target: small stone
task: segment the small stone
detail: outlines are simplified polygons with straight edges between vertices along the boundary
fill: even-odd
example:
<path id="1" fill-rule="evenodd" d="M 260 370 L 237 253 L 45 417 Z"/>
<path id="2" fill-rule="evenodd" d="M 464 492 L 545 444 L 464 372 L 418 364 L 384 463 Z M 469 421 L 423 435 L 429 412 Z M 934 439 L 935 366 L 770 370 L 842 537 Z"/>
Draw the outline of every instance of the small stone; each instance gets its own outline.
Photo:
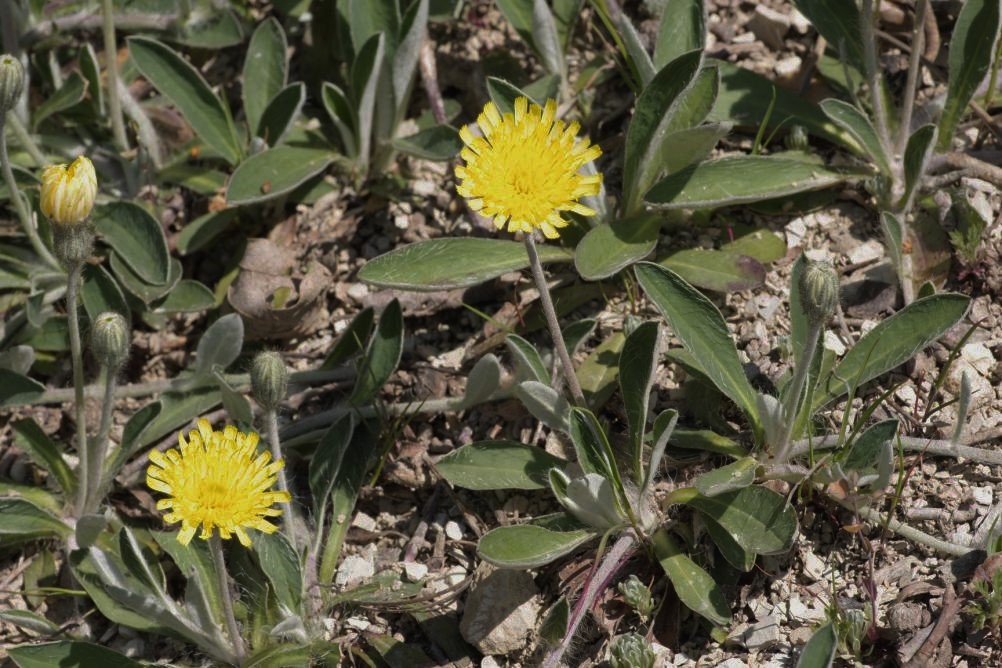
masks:
<path id="1" fill-rule="evenodd" d="M 371 577 L 375 574 L 375 569 L 373 561 L 362 556 L 356 555 L 349 555 L 344 560 L 339 568 L 335 578 L 335 584 L 341 588 L 345 588 L 358 584 Z"/>
<path id="2" fill-rule="evenodd" d="M 445 525 L 445 531 L 446 535 L 450 540 L 457 541 L 462 540 L 464 531 L 459 524 L 453 520 L 449 520 Z"/>
<path id="3" fill-rule="evenodd" d="M 789 18 L 790 23 L 797 32 L 802 35 L 806 34 L 811 29 L 811 25 L 808 19 L 798 10 L 794 8 Z"/>
<path id="4" fill-rule="evenodd" d="M 839 357 L 845 354 L 846 350 L 846 347 L 834 332 L 830 330 L 826 330 L 823 339 L 823 347 L 832 351 Z"/>
<path id="5" fill-rule="evenodd" d="M 753 652 L 757 652 L 767 648 L 779 642 L 780 638 L 780 627 L 777 619 L 772 616 L 768 616 L 748 628 L 741 636 L 741 641 L 748 650 Z"/>
<path id="6" fill-rule="evenodd" d="M 394 217 L 394 225 L 397 229 L 404 230 L 408 229 L 410 222 L 409 216 L 401 214 Z"/>
<path id="7" fill-rule="evenodd" d="M 774 70 L 779 78 L 792 78 L 800 72 L 803 64 L 802 60 L 799 56 L 793 55 L 777 61 L 774 66 Z"/>
<path id="8" fill-rule="evenodd" d="M 990 486 L 983 486 L 979 487 L 975 487 L 971 490 L 973 499 L 977 504 L 985 506 L 992 506 L 994 499 L 994 489 Z"/>
<path id="9" fill-rule="evenodd" d="M 761 41 L 771 48 L 779 50 L 784 46 L 784 38 L 790 26 L 790 21 L 789 17 L 762 4 L 758 4 L 753 15 L 747 25 Z"/>
<path id="10" fill-rule="evenodd" d="M 346 292 L 349 297 L 359 302 L 369 295 L 369 289 L 367 285 L 363 283 L 354 283 L 348 287 Z"/>
<path id="11" fill-rule="evenodd" d="M 363 618 L 355 617 L 348 617 L 345 621 L 348 626 L 359 631 L 366 631 L 371 626 L 371 622 Z"/>
<path id="12" fill-rule="evenodd" d="M 718 668 L 748 668 L 748 664 L 740 659 L 736 658 L 730 658 L 725 661 L 719 664 L 718 663 Z"/>
<path id="13" fill-rule="evenodd" d="M 884 254 L 884 248 L 882 244 L 875 239 L 870 239 L 861 244 L 855 245 L 848 251 L 848 257 L 851 263 L 857 264 L 874 261 L 880 259 Z"/>
<path id="14" fill-rule="evenodd" d="M 359 511 L 353 518 L 351 526 L 369 532 L 374 532 L 377 528 L 377 523 L 375 519 L 363 512 Z"/>
<path id="15" fill-rule="evenodd" d="M 501 664 L 497 660 L 491 656 L 485 656 L 480 664 L 480 668 L 501 668 Z"/>
<path id="16" fill-rule="evenodd" d="M 425 564 L 417 562 L 404 562 L 403 565 L 404 572 L 408 580 L 412 582 L 420 582 L 428 573 L 429 569 Z"/>
<path id="17" fill-rule="evenodd" d="M 798 217 L 788 223 L 785 227 L 788 248 L 793 248 L 801 245 L 807 233 L 807 226 L 803 217 Z"/>
<path id="18" fill-rule="evenodd" d="M 825 563 L 815 554 L 811 551 L 807 551 L 802 555 L 803 565 L 803 572 L 808 578 L 814 581 L 825 580 L 828 569 Z"/>
<path id="19" fill-rule="evenodd" d="M 504 570 L 495 570 L 472 585 L 465 602 L 465 607 L 460 624 L 460 631 L 464 639 L 484 655 L 504 655 L 512 652 L 525 650 L 526 646 L 534 642 L 535 631 L 538 627 L 542 604 L 537 587 L 532 577 L 526 571 Z"/>

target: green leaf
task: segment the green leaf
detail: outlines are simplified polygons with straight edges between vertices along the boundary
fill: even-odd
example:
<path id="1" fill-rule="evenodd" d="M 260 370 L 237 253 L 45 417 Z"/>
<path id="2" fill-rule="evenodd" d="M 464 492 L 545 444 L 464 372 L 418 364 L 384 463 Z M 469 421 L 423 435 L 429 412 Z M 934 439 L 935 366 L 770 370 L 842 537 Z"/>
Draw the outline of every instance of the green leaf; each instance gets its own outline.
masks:
<path id="1" fill-rule="evenodd" d="M 848 167 L 831 167 L 787 157 L 754 155 L 744 155 L 721 158 L 693 165 L 680 172 L 670 175 L 659 181 L 643 197 L 649 204 L 668 209 L 684 208 L 688 209 L 711 208 L 736 205 L 830 187 L 869 174 L 866 170 Z"/>
<path id="2" fill-rule="evenodd" d="M 721 590 L 711 576 L 680 550 L 664 528 L 659 528 L 653 536 L 653 544 L 655 555 L 672 584 L 680 601 L 695 612 L 719 626 L 726 626 L 731 622 L 730 609 Z"/>
<path id="3" fill-rule="evenodd" d="M 346 155 L 356 159 L 359 155 L 359 140 L 358 119 L 354 107 L 342 89 L 330 82 L 324 82 L 321 93 L 324 106 L 335 127 Z"/>
<path id="4" fill-rule="evenodd" d="M 145 281 L 133 271 L 117 252 L 110 252 L 109 257 L 109 265 L 118 282 L 129 293 L 144 303 L 148 304 L 163 298 L 178 284 L 182 271 L 181 262 L 174 258 L 169 259 L 168 277 L 166 282 L 158 285 L 149 283 Z"/>
<path id="5" fill-rule="evenodd" d="M 556 644 L 562 641 L 567 632 L 570 612 L 570 607 L 566 596 L 561 596 L 555 604 L 548 611 L 539 629 L 539 634 L 542 639 L 549 643 Z"/>
<path id="6" fill-rule="evenodd" d="M 574 407 L 571 412 L 570 436 L 573 443 L 579 464 L 584 472 L 597 474 L 608 479 L 613 478 L 616 467 L 614 454 L 604 430 L 594 414 L 590 410 Z"/>
<path id="7" fill-rule="evenodd" d="M 563 51 L 557 31 L 555 20 L 546 0 L 533 0 L 532 15 L 532 42 L 547 73 L 563 76 L 564 72 L 564 66 Z"/>
<path id="8" fill-rule="evenodd" d="M 359 278 L 376 286 L 421 291 L 434 291 L 469 287 L 530 266 L 524 243 L 504 240 L 458 237 L 435 239 L 408 244 L 370 261 L 359 271 Z M 542 262 L 569 262 L 573 257 L 569 251 L 558 246 L 542 245 L 537 249 Z"/>
<path id="9" fill-rule="evenodd" d="M 831 98 L 823 100 L 820 104 L 822 111 L 836 124 L 852 136 L 858 144 L 860 154 L 877 164 L 885 176 L 890 177 L 892 173 L 889 159 L 869 118 L 862 113 L 857 107 L 841 100 Z"/>
<path id="10" fill-rule="evenodd" d="M 279 22 L 273 16 L 258 25 L 249 41 L 243 67 L 243 81 L 242 94 L 247 122 L 252 131 L 258 128 L 260 120 L 270 101 L 286 86 L 288 65 L 286 55 L 288 46 L 284 30 Z"/>
<path id="11" fill-rule="evenodd" d="M 758 463 L 754 457 L 745 457 L 728 464 L 701 474 L 695 479 L 695 486 L 699 493 L 706 497 L 716 496 L 723 493 L 730 492 L 748 487 L 754 482 Z"/>
<path id="12" fill-rule="evenodd" d="M 662 220 L 660 216 L 647 213 L 641 213 L 636 215 L 615 220 L 607 224 L 600 224 L 590 229 L 576 246 L 574 258 L 575 266 L 582 277 L 587 280 L 598 280 L 610 277 L 651 253 L 656 247 Z"/>
<path id="13" fill-rule="evenodd" d="M 776 554 L 784 552 L 790 548 L 798 530 L 797 516 L 784 497 L 764 487 L 750 486 L 735 492 L 730 492 L 711 497 L 697 495 L 685 502 L 715 521 L 732 536 L 743 549 L 759 554 Z"/>
<path id="14" fill-rule="evenodd" d="M 323 171 L 334 161 L 334 155 L 330 150 L 285 146 L 278 146 L 253 155 L 239 165 L 234 172 L 228 184 L 226 194 L 227 204 L 235 206 L 259 203 L 288 193 Z"/>
<path id="15" fill-rule="evenodd" d="M 910 210 L 910 204 L 924 174 L 938 135 L 937 127 L 932 124 L 926 124 L 919 128 L 909 137 L 904 156 L 904 165 L 905 187 L 901 202 L 905 204 L 902 210 Z"/>
<path id="16" fill-rule="evenodd" d="M 843 460 L 843 466 L 845 470 L 865 471 L 877 467 L 880 453 L 885 447 L 887 443 L 895 438 L 899 425 L 897 417 L 879 422 L 871 426 L 852 442 Z"/>
<path id="17" fill-rule="evenodd" d="M 253 548 L 259 560 L 261 568 L 271 584 L 277 599 L 291 614 L 300 611 L 302 600 L 303 576 L 299 561 L 299 555 L 282 532 L 267 534 L 259 531 L 254 537 Z M 292 518 L 285 518 L 286 523 Z"/>
<path id="18" fill-rule="evenodd" d="M 730 534 L 714 521 L 708 517 L 702 515 L 702 520 L 708 533 L 724 559 L 735 568 L 743 572 L 749 572 L 754 565 L 757 558 L 756 554 L 746 550 L 739 545 Z"/>
<path id="19" fill-rule="evenodd" d="M 23 451 L 37 464 L 53 475 L 66 498 L 71 498 L 76 489 L 76 476 L 63 458 L 58 448 L 37 423 L 33 419 L 27 418 L 13 423 L 12 427 L 15 434 L 15 443 Z"/>
<path id="20" fill-rule="evenodd" d="M 227 229 L 237 217 L 237 209 L 225 209 L 218 211 L 210 211 L 187 223 L 178 235 L 176 240 L 177 250 L 180 255 L 185 256 L 204 248 Z"/>
<path id="21" fill-rule="evenodd" d="M 397 150 L 422 159 L 436 161 L 447 161 L 456 157 L 462 148 L 463 144 L 456 129 L 448 125 L 435 125 L 408 136 L 393 139 L 391 143 Z"/>
<path id="22" fill-rule="evenodd" d="M 674 271 L 690 284 L 704 289 L 722 292 L 734 292 L 756 288 L 764 284 L 766 272 L 765 267 L 757 260 L 747 255 L 721 250 L 687 249 L 672 254 L 658 263 Z"/>
<path id="23" fill-rule="evenodd" d="M 146 37 L 135 36 L 128 38 L 130 55 L 137 68 L 158 90 L 175 104 L 195 131 L 197 136 L 216 151 L 231 165 L 239 162 L 242 153 L 228 106 L 216 96 L 197 70 L 173 50 L 159 41 Z"/>
<path id="24" fill-rule="evenodd" d="M 506 337 L 505 342 L 516 363 L 519 373 L 519 377 L 536 381 L 546 384 L 552 384 L 549 371 L 543 361 L 536 347 L 522 337 L 515 334 L 509 333 Z"/>
<path id="25" fill-rule="evenodd" d="M 700 162 L 707 158 L 720 140 L 732 130 L 733 124 L 729 122 L 706 124 L 673 132 L 665 136 L 662 142 L 662 148 L 656 158 L 661 167 L 655 178 L 675 173 L 680 171 L 692 164 Z"/>
<path id="26" fill-rule="evenodd" d="M 103 312 L 114 311 L 126 318 L 126 322 L 131 321 L 131 311 L 119 286 L 102 265 L 85 264 L 83 268 L 83 285 L 81 289 L 81 297 L 88 317 L 92 322 Z"/>
<path id="27" fill-rule="evenodd" d="M 683 93 L 693 82 L 702 62 L 702 51 L 696 51 L 685 54 L 668 64 L 658 72 L 638 98 L 634 114 L 627 132 L 623 170 L 624 214 L 629 215 L 639 210 L 642 197 L 655 178 L 660 167 L 655 159 L 660 151 L 663 138 L 675 130 L 684 129 L 673 125 L 677 101 L 684 98 Z"/>
<path id="28" fill-rule="evenodd" d="M 151 305 L 154 313 L 172 313 L 199 312 L 213 308 L 216 304 L 216 299 L 211 290 L 196 280 L 182 279 L 175 285 L 165 298 Z"/>
<path id="29" fill-rule="evenodd" d="M 348 0 L 348 20 L 351 32 L 351 39 L 356 49 L 356 53 L 360 53 L 365 43 L 378 33 L 383 33 L 390 42 L 391 47 L 395 44 L 400 28 L 400 15 L 398 2 L 394 0 Z"/>
<path id="30" fill-rule="evenodd" d="M 385 308 L 379 319 L 374 335 L 371 340 L 365 355 L 359 367 L 355 385 L 349 401 L 354 405 L 360 405 L 373 399 L 395 370 L 400 360 L 403 349 L 405 332 L 401 307 L 398 300 L 394 299 Z"/>
<path id="31" fill-rule="evenodd" d="M 796 664 L 796 668 L 831 668 L 838 649 L 837 636 L 832 623 L 826 623 L 817 630 L 806 643 Z"/>
<path id="32" fill-rule="evenodd" d="M 173 36 L 179 44 L 201 49 L 218 50 L 238 45 L 244 40 L 245 36 L 241 21 L 232 9 L 228 9 L 229 5 L 221 7 L 208 5 L 204 11 L 191 11 L 189 18 Z"/>
<path id="33" fill-rule="evenodd" d="M 672 433 L 669 443 L 674 447 L 682 449 L 704 451 L 731 457 L 737 459 L 745 456 L 747 452 L 743 447 L 733 440 L 709 430 L 699 430 L 677 429 Z"/>
<path id="34" fill-rule="evenodd" d="M 151 535 L 159 546 L 169 555 L 185 578 L 185 597 L 189 605 L 201 612 L 205 621 L 222 626 L 225 622 L 225 613 L 223 605 L 223 595 L 230 595 L 221 591 L 218 582 L 219 577 L 212 559 L 207 542 L 203 540 L 195 540 L 184 546 L 177 541 L 177 532 L 152 531 Z"/>
<path id="35" fill-rule="evenodd" d="M 457 486 L 474 490 L 515 489 L 542 489 L 548 486 L 547 472 L 553 468 L 563 468 L 568 462 L 548 453 L 540 447 L 534 447 L 511 441 L 481 441 L 462 446 L 438 460 L 435 467 L 449 482 Z"/>
<path id="36" fill-rule="evenodd" d="M 0 368 L 0 407 L 24 404 L 41 395 L 45 390 L 45 386 L 29 377 L 4 368 Z"/>
<path id="37" fill-rule="evenodd" d="M 39 644 L 8 647 L 9 656 L 19 668 L 52 668 L 56 666 L 76 666 L 80 667 L 99 666 L 103 668 L 142 668 L 144 665 L 108 648 L 83 641 L 60 640 L 60 641 Z"/>
<path id="38" fill-rule="evenodd" d="M 759 423 L 755 393 L 746 377 L 723 318 L 718 309 L 705 297 L 675 273 L 657 264 L 645 262 L 637 264 L 634 269 L 641 287 L 669 323 L 674 333 L 698 362 L 703 371 L 719 390 L 734 401 L 746 414 L 757 430 Z"/>
<path id="39" fill-rule="evenodd" d="M 224 370 L 236 360 L 242 350 L 244 337 L 244 326 L 240 314 L 231 313 L 221 317 L 210 325 L 202 335 L 197 346 L 196 355 L 195 373 L 200 375 L 208 374 L 217 369 Z"/>
<path id="40" fill-rule="evenodd" d="M 616 20 L 616 24 L 626 55 L 633 65 L 639 78 L 640 90 L 646 89 L 655 77 L 657 72 L 652 59 L 647 51 L 643 40 L 635 27 L 625 13 L 620 12 Z"/>
<path id="41" fill-rule="evenodd" d="M 626 338 L 622 332 L 615 332 L 595 348 L 592 352 L 579 366 L 577 370 L 578 379 L 588 405 L 596 411 L 606 402 L 615 390 L 619 371 L 619 356 Z"/>
<path id="42" fill-rule="evenodd" d="M 967 0 L 962 6 L 954 26 L 949 51 L 949 69 L 947 97 L 939 125 L 938 151 L 946 151 L 950 148 L 956 128 L 974 94 L 988 72 L 994 53 L 993 46 L 999 30 L 1000 16 L 1000 3 L 996 0 Z"/>
<path id="43" fill-rule="evenodd" d="M 349 412 L 337 419 L 322 436 L 310 464 L 309 475 L 309 482 L 316 514 L 320 515 L 338 479 L 338 474 L 354 433 L 355 425 L 353 417 Z"/>
<path id="44" fill-rule="evenodd" d="M 834 369 L 829 377 L 821 381 L 814 398 L 812 413 L 848 392 L 850 388 L 856 388 L 902 364 L 942 335 L 965 315 L 971 300 L 964 295 L 953 293 L 943 293 L 916 300 L 890 317 L 885 319 L 863 336 Z"/>
<path id="45" fill-rule="evenodd" d="M 770 80 L 754 72 L 723 61 L 711 61 L 720 71 L 720 87 L 710 119 L 714 121 L 732 121 L 738 125 L 757 130 L 768 118 L 768 129 L 775 129 L 781 125 L 795 122 L 814 134 L 831 141 L 849 146 L 853 145 L 853 139 L 829 120 L 817 105 L 792 92 L 777 86 Z"/>
<path id="46" fill-rule="evenodd" d="M 106 467 L 106 474 L 111 478 L 117 475 L 126 462 L 134 455 L 137 445 L 147 429 L 162 410 L 162 405 L 159 400 L 148 404 L 133 414 L 125 425 L 119 445 Z"/>
<path id="47" fill-rule="evenodd" d="M 840 54 L 844 53 L 851 65 L 863 72 L 864 68 L 864 50 L 861 31 L 861 13 L 856 3 L 842 0 L 794 0 L 794 4 L 824 38 L 835 52 Z"/>
<path id="48" fill-rule="evenodd" d="M 384 32 L 372 36 L 361 48 L 351 70 L 351 87 L 350 92 L 353 98 L 355 115 L 357 122 L 358 157 L 363 167 L 367 168 L 369 157 L 372 151 L 373 125 L 375 116 L 376 96 L 386 51 Z"/>
<path id="49" fill-rule="evenodd" d="M 352 357 L 363 351 L 368 340 L 372 333 L 375 317 L 375 313 L 373 307 L 365 307 L 355 316 L 332 347 L 320 369 L 327 370 L 335 368 Z"/>
<path id="50" fill-rule="evenodd" d="M 67 78 L 61 87 L 41 104 L 37 108 L 32 115 L 32 127 L 37 129 L 44 120 L 53 115 L 71 108 L 83 101 L 87 93 L 88 83 L 79 73 L 74 71 Z"/>
<path id="51" fill-rule="evenodd" d="M 0 516 L 4 517 L 0 525 L 0 549 L 27 539 L 31 539 L 52 536 L 63 538 L 71 534 L 71 529 L 56 517 L 23 498 L 9 497 L 0 497 Z"/>
<path id="52" fill-rule="evenodd" d="M 525 97 L 532 103 L 542 106 L 546 101 L 533 96 L 511 83 L 503 79 L 488 76 L 486 84 L 487 92 L 491 100 L 502 114 L 513 112 L 515 100 L 520 97 Z"/>
<path id="53" fill-rule="evenodd" d="M 81 72 L 86 82 L 86 88 L 92 101 L 92 105 L 94 114 L 103 117 L 105 113 L 104 92 L 101 83 L 101 69 L 93 46 L 89 42 L 85 42 L 80 48 L 78 54 L 78 61 Z"/>
<path id="54" fill-rule="evenodd" d="M 570 531 L 553 531 L 541 526 L 526 524 L 520 525 L 499 527 L 485 534 L 478 543 L 478 555 L 487 562 L 502 568 L 533 568 L 547 564 L 572 552 L 580 546 L 596 536 L 591 530 L 581 529 Z"/>
<path id="55" fill-rule="evenodd" d="M 410 95 L 420 57 L 420 52 L 426 37 L 429 9 L 429 0 L 417 0 L 411 2 L 404 15 L 397 35 L 395 47 L 392 54 L 391 79 L 395 110 L 394 124 L 391 133 L 396 130 L 396 125 L 405 116 L 410 99 Z"/>
<path id="56" fill-rule="evenodd" d="M 128 201 L 114 201 L 94 208 L 93 219 L 97 231 L 106 243 L 113 248 L 120 257 L 139 278 L 148 283 L 155 285 L 163 285 L 168 282 L 169 268 L 169 255 L 165 236 L 160 223 L 143 207 Z"/>
<path id="57" fill-rule="evenodd" d="M 707 14 L 703 0 L 672 0 L 665 5 L 654 48 L 654 66 L 659 69 L 669 62 L 685 53 L 695 50 L 701 50 L 705 47 Z"/>
<path id="58" fill-rule="evenodd" d="M 781 236 L 766 230 L 758 230 L 746 234 L 722 246 L 721 250 L 727 252 L 746 255 L 755 259 L 762 263 L 768 263 L 777 261 L 785 257 L 787 252 L 787 246 L 785 241 Z"/>
<path id="59" fill-rule="evenodd" d="M 635 477 L 638 482 L 642 479 L 644 474 L 641 457 L 649 409 L 650 394 L 659 358 L 660 325 L 650 320 L 641 324 L 626 338 L 619 362 L 619 379 L 629 430 Z"/>
<path id="60" fill-rule="evenodd" d="M 306 99 L 306 88 L 304 83 L 296 82 L 283 89 L 272 98 L 261 117 L 255 134 L 273 147 L 281 143 L 292 128 L 301 111 Z"/>
<path id="61" fill-rule="evenodd" d="M 216 408 L 222 402 L 216 385 L 209 385 L 185 392 L 167 392 L 160 396 L 161 411 L 154 417 L 138 437 L 135 446 L 137 450 L 149 445 L 187 425 L 195 418 Z"/>

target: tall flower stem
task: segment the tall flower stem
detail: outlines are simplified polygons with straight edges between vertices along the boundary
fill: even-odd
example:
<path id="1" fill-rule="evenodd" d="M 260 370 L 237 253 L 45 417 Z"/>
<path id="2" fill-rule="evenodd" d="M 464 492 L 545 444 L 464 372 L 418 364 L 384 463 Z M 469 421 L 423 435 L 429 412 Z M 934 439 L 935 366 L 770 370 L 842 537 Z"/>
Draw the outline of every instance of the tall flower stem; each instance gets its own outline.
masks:
<path id="1" fill-rule="evenodd" d="M 129 149 L 119 95 L 118 82 L 117 47 L 112 0 L 102 0 L 102 22 L 107 74 L 107 86 L 109 110 L 115 142 L 121 150 Z"/>
<path id="2" fill-rule="evenodd" d="M 16 113 L 12 112 L 8 112 L 7 120 L 18 142 L 24 150 L 28 152 L 37 167 L 44 167 L 47 163 L 44 155 L 34 141 Z"/>
<path id="3" fill-rule="evenodd" d="M 68 324 L 75 403 L 77 448 L 79 459 L 78 501 L 77 506 L 78 513 L 82 515 L 86 510 L 90 485 L 91 459 L 87 443 L 86 415 L 84 389 L 83 359 L 78 314 L 78 303 L 82 264 L 78 262 L 71 265 L 68 269 L 67 291 L 66 295 Z"/>
<path id="4" fill-rule="evenodd" d="M 909 136 L 922 56 L 924 48 L 926 15 L 929 5 L 929 0 L 918 0 L 916 8 L 913 33 L 905 91 L 902 99 L 901 114 L 901 123 L 897 140 L 896 153 L 903 156 Z"/>
<path id="5" fill-rule="evenodd" d="M 115 395 L 116 383 L 116 372 L 106 365 L 102 365 L 101 372 L 101 380 L 104 385 L 104 392 L 100 422 L 94 450 L 89 460 L 90 470 L 87 478 L 91 488 L 88 492 L 86 505 L 84 512 L 94 512 L 99 506 L 103 495 L 105 466 L 108 452 L 109 438 Z"/>
<path id="6" fill-rule="evenodd" d="M 784 406 L 784 425 L 782 437 L 776 447 L 776 461 L 783 464 L 789 455 L 788 451 L 794 426 L 797 420 L 797 414 L 810 368 L 817 352 L 819 341 L 823 327 L 823 320 L 809 323 L 805 348 L 801 361 L 797 366 L 791 383 L 786 406 Z"/>
<path id="7" fill-rule="evenodd" d="M 4 179 L 10 193 L 20 220 L 23 230 L 36 254 L 45 262 L 55 268 L 60 268 L 60 264 L 42 241 L 32 220 L 30 212 L 21 195 L 16 183 L 10 163 L 7 146 L 5 130 L 5 117 L 0 115 L 0 164 L 2 168 Z"/>
<path id="8" fill-rule="evenodd" d="M 263 416 L 272 458 L 275 462 L 283 458 L 278 427 L 277 410 L 273 409 L 265 409 Z M 297 545 L 295 538 L 296 525 L 293 507 L 291 500 L 280 504 L 286 519 L 284 523 L 286 533 L 293 545 Z M 277 484 L 280 491 L 291 494 L 285 469 L 283 468 L 277 472 Z"/>
<path id="9" fill-rule="evenodd" d="M 537 251 L 533 234 L 527 233 L 525 237 L 525 243 L 529 259 L 531 272 L 539 292 L 540 302 L 554 346 L 556 352 L 561 363 L 568 386 L 575 404 L 583 407 L 587 405 L 573 366 L 572 361 L 566 346 L 546 280 L 545 274 Z"/>
<path id="10" fill-rule="evenodd" d="M 861 15 L 861 32 L 864 50 L 864 56 L 867 82 L 870 92 L 877 133 L 882 146 L 888 155 L 892 155 L 892 148 L 889 131 L 887 112 L 881 84 L 877 60 L 877 44 L 875 32 L 875 17 L 873 0 L 863 0 Z"/>
<path id="11" fill-rule="evenodd" d="M 244 643 L 235 618 L 230 592 L 229 579 L 225 563 L 221 539 L 216 528 L 208 541 L 209 549 L 217 576 L 220 596 L 229 634 L 238 665 L 242 663 L 245 656 L 245 650 Z"/>

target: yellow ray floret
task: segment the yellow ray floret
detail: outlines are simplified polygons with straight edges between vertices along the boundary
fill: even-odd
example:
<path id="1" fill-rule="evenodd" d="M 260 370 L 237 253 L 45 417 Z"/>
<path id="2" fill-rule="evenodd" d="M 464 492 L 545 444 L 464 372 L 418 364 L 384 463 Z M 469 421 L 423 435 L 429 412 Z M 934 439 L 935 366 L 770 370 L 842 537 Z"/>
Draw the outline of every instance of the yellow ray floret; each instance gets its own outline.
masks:
<path id="1" fill-rule="evenodd" d="M 481 135 L 476 138 L 468 125 L 459 130 L 465 146 L 460 153 L 465 164 L 457 166 L 454 172 L 460 181 L 456 191 L 466 199 L 473 210 L 492 219 L 499 230 L 507 226 L 509 231 L 531 233 L 538 228 L 548 239 L 558 238 L 559 229 L 567 225 L 560 212 L 571 211 L 585 216 L 595 215 L 595 211 L 579 202 L 581 197 L 597 195 L 601 187 L 601 175 L 580 175 L 581 168 L 601 155 L 601 150 L 585 138 L 577 139 L 579 124 L 555 120 L 557 105 L 552 99 L 542 108 L 523 97 L 516 99 L 513 113 L 501 114 L 492 101 L 487 104 L 477 120 Z"/>
<path id="2" fill-rule="evenodd" d="M 97 192 L 97 179 L 93 165 L 89 159 L 84 156 L 79 156 L 69 165 L 63 164 L 51 165 L 42 172 L 41 181 L 40 207 L 45 215 L 55 223 L 63 225 L 76 225 L 87 219 L 94 205 Z"/>
<path id="3" fill-rule="evenodd" d="M 202 419 L 197 422 L 198 429 L 190 432 L 187 440 L 179 433 L 179 447 L 165 452 L 151 451 L 149 457 L 152 463 L 147 470 L 147 486 L 170 496 L 157 502 L 157 509 L 170 511 L 163 516 L 167 523 L 181 523 L 178 541 L 185 546 L 190 542 L 198 527 L 202 526 L 200 538 L 209 539 L 217 528 L 221 537 L 228 540 L 235 533 L 242 545 L 250 547 L 251 541 L 245 529 L 252 528 L 267 533 L 274 533 L 278 528 L 263 518 L 281 516 L 282 511 L 272 505 L 291 501 L 288 492 L 270 491 L 285 463 L 281 460 L 270 462 L 270 452 L 257 453 L 258 433 L 240 433 L 234 426 L 226 426 L 223 431 L 213 431 L 209 422 Z"/>

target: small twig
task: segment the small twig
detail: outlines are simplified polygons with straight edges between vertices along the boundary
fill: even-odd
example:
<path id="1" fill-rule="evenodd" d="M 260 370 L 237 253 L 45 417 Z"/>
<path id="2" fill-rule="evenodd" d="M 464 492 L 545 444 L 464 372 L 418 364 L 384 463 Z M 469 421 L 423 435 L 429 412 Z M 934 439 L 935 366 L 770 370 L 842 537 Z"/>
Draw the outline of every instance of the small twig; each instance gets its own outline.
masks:
<path id="1" fill-rule="evenodd" d="M 990 182 L 998 187 L 1002 188 L 1002 168 L 978 159 L 965 153 L 955 152 L 935 155 L 929 160 L 929 172 L 945 167 L 957 170 L 963 170 L 973 177 Z"/>
<path id="2" fill-rule="evenodd" d="M 42 260 L 54 268 L 61 269 L 60 264 L 44 244 L 39 235 L 28 207 L 15 181 L 8 154 L 5 130 L 5 116 L 0 116 L 0 168 L 2 168 L 3 176 L 9 191 L 24 232 L 30 243 L 35 253 Z"/>
<path id="3" fill-rule="evenodd" d="M 119 95 L 123 110 L 136 125 L 136 131 L 139 141 L 146 150 L 155 168 L 159 169 L 163 164 L 163 151 L 159 136 L 150 119 L 141 106 L 132 95 L 127 86 L 119 79 L 118 84 Z"/>
<path id="4" fill-rule="evenodd" d="M 905 664 L 905 668 L 922 668 L 933 664 L 933 659 L 943 639 L 949 630 L 951 624 L 960 611 L 964 602 L 964 598 L 956 596 L 952 583 L 947 583 L 945 587 L 943 602 L 939 617 L 931 631 L 922 645 L 910 661 Z"/>
<path id="5" fill-rule="evenodd" d="M 419 69 L 421 80 L 427 96 L 435 122 L 441 125 L 447 123 L 447 116 L 442 95 L 438 84 L 437 69 L 433 42 L 426 36 L 419 53 Z"/>
<path id="6" fill-rule="evenodd" d="M 56 33 L 63 33 L 74 30 L 86 31 L 99 29 L 103 23 L 103 17 L 90 10 L 83 10 L 76 13 L 39 22 L 23 34 L 20 41 L 23 48 L 29 48 L 35 43 Z M 117 28 L 128 32 L 161 31 L 169 30 L 177 24 L 178 16 L 170 14 L 157 15 L 149 14 L 118 14 L 113 17 L 113 23 Z"/>
<path id="7" fill-rule="evenodd" d="M 891 155 L 891 145 L 887 119 L 887 111 L 884 105 L 883 92 L 880 82 L 877 60 L 876 47 L 874 5 L 873 0 L 863 0 L 860 23 L 864 52 L 865 69 L 878 136 L 885 153 Z"/>
<path id="8" fill-rule="evenodd" d="M 949 440 L 939 440 L 911 437 L 900 437 L 901 446 L 906 451 L 923 453 L 936 456 L 944 456 L 969 459 L 991 465 L 1002 465 L 1002 451 L 959 445 L 953 445 Z M 839 443 L 837 436 L 829 435 L 811 440 L 797 441 L 792 445 L 789 458 L 793 458 L 806 455 L 811 447 L 816 451 L 838 447 Z"/>
<path id="9" fill-rule="evenodd" d="M 37 167 L 41 168 L 47 165 L 45 157 L 16 113 L 8 111 L 7 120 L 19 144 L 30 156 Z"/>
<path id="10" fill-rule="evenodd" d="M 889 530 L 908 540 L 925 546 L 943 553 L 955 556 L 963 556 L 970 552 L 972 548 L 941 540 L 886 515 L 868 506 L 856 507 L 847 500 L 837 498 L 829 495 L 830 498 L 843 507 L 858 514 L 861 518 L 875 524 L 884 526 Z"/>

